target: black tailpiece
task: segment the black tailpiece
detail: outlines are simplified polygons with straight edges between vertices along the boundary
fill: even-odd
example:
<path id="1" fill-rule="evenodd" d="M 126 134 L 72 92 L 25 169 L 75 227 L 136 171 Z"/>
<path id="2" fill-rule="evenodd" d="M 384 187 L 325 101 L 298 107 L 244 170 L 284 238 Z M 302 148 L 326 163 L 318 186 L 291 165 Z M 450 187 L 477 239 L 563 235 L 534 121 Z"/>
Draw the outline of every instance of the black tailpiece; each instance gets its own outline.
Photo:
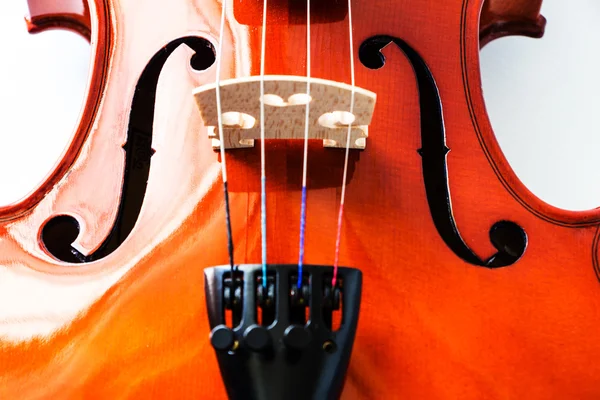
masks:
<path id="1" fill-rule="evenodd" d="M 210 341 L 216 352 L 221 374 L 230 400 L 331 400 L 340 398 L 349 363 L 358 322 L 362 283 L 362 272 L 352 268 L 339 268 L 336 288 L 331 287 L 333 267 L 304 265 L 301 289 L 297 287 L 298 275 L 297 265 L 268 265 L 267 270 L 267 286 L 263 286 L 261 265 L 241 265 L 232 273 L 229 265 L 205 269 L 205 290 L 209 320 L 211 328 Z"/>

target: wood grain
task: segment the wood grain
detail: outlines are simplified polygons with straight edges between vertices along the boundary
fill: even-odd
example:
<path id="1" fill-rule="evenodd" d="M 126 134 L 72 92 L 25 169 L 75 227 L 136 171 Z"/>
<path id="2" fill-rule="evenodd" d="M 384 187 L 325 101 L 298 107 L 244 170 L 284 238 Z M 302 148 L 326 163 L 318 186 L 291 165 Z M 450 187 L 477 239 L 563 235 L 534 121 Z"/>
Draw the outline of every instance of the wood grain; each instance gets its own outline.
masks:
<path id="1" fill-rule="evenodd" d="M 359 327 L 343 399 L 598 399 L 600 344 L 593 334 L 600 329 L 600 290 L 597 277 L 599 209 L 574 213 L 554 208 L 534 197 L 517 178 L 499 148 L 485 111 L 479 70 L 480 22 L 507 19 L 540 20 L 539 7 L 498 0 L 485 5 L 480 0 L 354 1 L 354 49 L 373 35 L 388 34 L 405 40 L 423 57 L 436 81 L 443 107 L 452 213 L 463 240 L 482 258 L 496 252 L 487 233 L 496 220 L 510 219 L 524 228 L 529 239 L 525 254 L 514 266 L 493 270 L 474 266 L 457 257 L 442 241 L 432 221 L 423 181 L 420 121 L 419 95 L 413 69 L 395 45 L 384 48 L 385 66 L 374 71 L 357 62 L 356 84 L 378 95 L 367 148 L 351 161 L 340 262 L 364 271 L 364 290 Z M 203 268 L 227 263 L 226 235 L 219 163 L 192 95 L 194 88 L 216 81 L 214 67 L 200 74 L 190 67 L 191 49 L 184 46 L 175 51 L 163 69 L 156 94 L 152 164 L 143 208 L 132 234 L 113 254 L 91 264 L 73 265 L 56 261 L 40 246 L 39 229 L 54 214 L 75 215 L 82 228 L 75 244 L 83 253 L 93 251 L 106 236 L 117 212 L 124 162 L 123 145 L 135 83 L 151 57 L 171 40 L 194 33 L 217 43 L 221 3 L 211 0 L 136 1 L 126 0 L 89 2 L 94 63 L 87 103 L 70 149 L 47 181 L 19 204 L 0 211 L 0 399 L 225 399 L 209 336 L 203 289 Z M 302 148 L 291 141 L 278 141 L 267 148 L 268 255 L 270 263 L 294 263 L 298 252 Z M 333 263 L 337 207 L 340 199 L 343 151 L 320 146 L 310 146 L 305 263 Z M 261 260 L 258 146 L 227 153 L 236 262 L 249 264 Z M 350 82 L 347 19 L 312 26 L 312 68 L 315 78 Z M 304 76 L 306 27 L 292 17 L 268 26 L 266 74 Z M 222 79 L 257 76 L 260 65 L 260 28 L 239 24 L 230 9 L 225 32 Z"/>

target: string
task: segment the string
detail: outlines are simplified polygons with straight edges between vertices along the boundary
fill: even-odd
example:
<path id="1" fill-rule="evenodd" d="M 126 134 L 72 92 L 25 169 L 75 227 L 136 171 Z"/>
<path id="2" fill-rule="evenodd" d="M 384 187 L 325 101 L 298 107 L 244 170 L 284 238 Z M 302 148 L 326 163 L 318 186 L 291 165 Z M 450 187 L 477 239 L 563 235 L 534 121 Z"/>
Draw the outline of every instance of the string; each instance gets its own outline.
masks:
<path id="1" fill-rule="evenodd" d="M 266 26 L 267 0 L 264 0 L 263 7 L 262 35 L 261 54 L 261 80 L 260 91 L 261 107 L 260 112 L 261 130 L 260 134 L 261 142 L 261 215 L 262 257 L 262 280 L 263 286 L 266 290 L 267 282 L 267 236 L 266 207 L 266 177 L 265 144 L 265 128 L 264 85 L 265 63 Z"/>
<path id="2" fill-rule="evenodd" d="M 222 115 L 220 89 L 221 62 L 222 58 L 223 41 L 225 20 L 226 4 L 227 0 L 223 0 L 223 4 L 221 18 L 221 23 L 219 39 L 219 45 L 216 63 L 216 96 L 217 108 L 218 126 L 220 141 L 220 153 L 222 161 L 221 166 L 223 182 L 223 186 L 225 201 L 225 208 L 227 232 L 228 248 L 229 261 L 233 280 L 234 264 L 234 253 L 232 235 L 229 199 L 228 183 L 227 176 L 226 161 L 224 141 Z"/>
<path id="3" fill-rule="evenodd" d="M 347 175 L 348 169 L 349 153 L 352 123 L 348 123 L 348 127 L 346 143 L 344 167 L 341 197 L 338 215 L 336 240 L 335 245 L 334 268 L 332 283 L 332 287 L 336 287 L 337 280 L 340 248 L 342 225 L 345 199 Z M 351 80 L 351 84 L 352 88 L 351 93 L 350 112 L 353 116 L 354 109 L 355 87 L 354 55 L 353 38 L 352 9 L 351 4 L 351 0 L 348 0 L 349 30 L 350 52 Z"/>
<path id="4" fill-rule="evenodd" d="M 310 24 L 310 0 L 307 0 L 307 93 L 307 99 L 305 117 L 304 149 L 303 160 L 303 174 L 302 183 L 301 206 L 300 229 L 299 257 L 298 266 L 298 275 L 297 286 L 301 290 L 302 282 L 304 251 L 306 217 L 306 206 L 307 166 L 308 144 L 309 122 L 310 88 L 311 64 L 311 54 L 310 49 L 311 45 Z"/>

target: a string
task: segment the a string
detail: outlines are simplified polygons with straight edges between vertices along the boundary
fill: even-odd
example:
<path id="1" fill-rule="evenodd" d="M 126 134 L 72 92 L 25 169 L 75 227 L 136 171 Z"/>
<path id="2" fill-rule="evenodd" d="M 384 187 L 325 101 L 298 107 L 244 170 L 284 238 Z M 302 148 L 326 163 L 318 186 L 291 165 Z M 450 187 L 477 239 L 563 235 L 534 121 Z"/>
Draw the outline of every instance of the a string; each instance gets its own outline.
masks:
<path id="1" fill-rule="evenodd" d="M 338 215 L 336 240 L 335 245 L 334 268 L 332 283 L 332 287 L 336 286 L 337 281 L 339 257 L 344 205 L 345 200 L 346 184 L 348 168 L 350 141 L 351 137 L 352 123 L 349 123 L 348 128 L 347 135 L 345 156 L 342 188 L 340 204 Z M 354 60 L 353 34 L 352 13 L 351 0 L 348 0 L 349 30 L 350 52 L 351 80 L 351 91 L 350 114 L 354 114 L 355 83 Z"/>
<path id="2" fill-rule="evenodd" d="M 311 65 L 311 54 L 310 50 L 311 46 L 310 25 L 310 0 L 307 0 L 307 93 L 305 119 L 304 148 L 303 163 L 303 169 L 301 207 L 300 228 L 299 258 L 298 265 L 298 277 L 297 286 L 301 290 L 302 282 L 305 234 L 306 216 L 306 204 L 307 166 L 308 144 L 309 122 L 310 89 Z"/>
<path id="3" fill-rule="evenodd" d="M 217 108 L 218 126 L 220 141 L 221 166 L 225 201 L 225 208 L 227 232 L 228 244 L 228 252 L 230 265 L 233 279 L 234 265 L 234 254 L 230 214 L 229 197 L 227 175 L 226 161 L 223 128 L 221 104 L 220 87 L 221 63 L 222 57 L 224 29 L 225 22 L 226 2 L 228 0 L 223 0 L 219 41 L 219 45 L 216 63 L 216 98 Z"/>
<path id="4" fill-rule="evenodd" d="M 262 279 L 263 287 L 266 288 L 267 284 L 267 233 L 266 210 L 266 172 L 265 149 L 265 126 L 264 85 L 265 63 L 266 26 L 267 4 L 267 0 L 264 0 L 263 7 L 262 35 L 261 54 L 261 83 L 260 88 L 261 98 L 261 108 L 260 112 L 261 130 L 260 134 L 261 142 L 261 224 L 262 246 Z"/>

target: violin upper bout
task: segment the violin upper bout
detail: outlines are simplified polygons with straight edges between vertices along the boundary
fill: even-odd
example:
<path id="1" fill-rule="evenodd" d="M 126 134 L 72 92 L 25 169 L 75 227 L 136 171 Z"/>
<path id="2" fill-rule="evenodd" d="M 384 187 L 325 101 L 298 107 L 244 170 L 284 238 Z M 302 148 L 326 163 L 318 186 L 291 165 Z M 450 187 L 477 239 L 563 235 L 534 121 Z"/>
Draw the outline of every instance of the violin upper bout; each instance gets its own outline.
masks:
<path id="1" fill-rule="evenodd" d="M 542 0 L 485 0 L 482 9 L 480 21 L 480 47 L 484 46 L 495 39 L 507 36 L 516 35 L 526 36 L 534 38 L 541 38 L 545 32 L 546 20 L 540 13 Z"/>
<path id="2" fill-rule="evenodd" d="M 27 24 L 27 28 L 30 33 L 37 33 L 49 29 L 65 29 L 73 31 L 80 34 L 89 41 L 91 37 L 91 27 L 89 6 L 87 0 L 28 0 L 29 15 L 25 19 Z"/>

